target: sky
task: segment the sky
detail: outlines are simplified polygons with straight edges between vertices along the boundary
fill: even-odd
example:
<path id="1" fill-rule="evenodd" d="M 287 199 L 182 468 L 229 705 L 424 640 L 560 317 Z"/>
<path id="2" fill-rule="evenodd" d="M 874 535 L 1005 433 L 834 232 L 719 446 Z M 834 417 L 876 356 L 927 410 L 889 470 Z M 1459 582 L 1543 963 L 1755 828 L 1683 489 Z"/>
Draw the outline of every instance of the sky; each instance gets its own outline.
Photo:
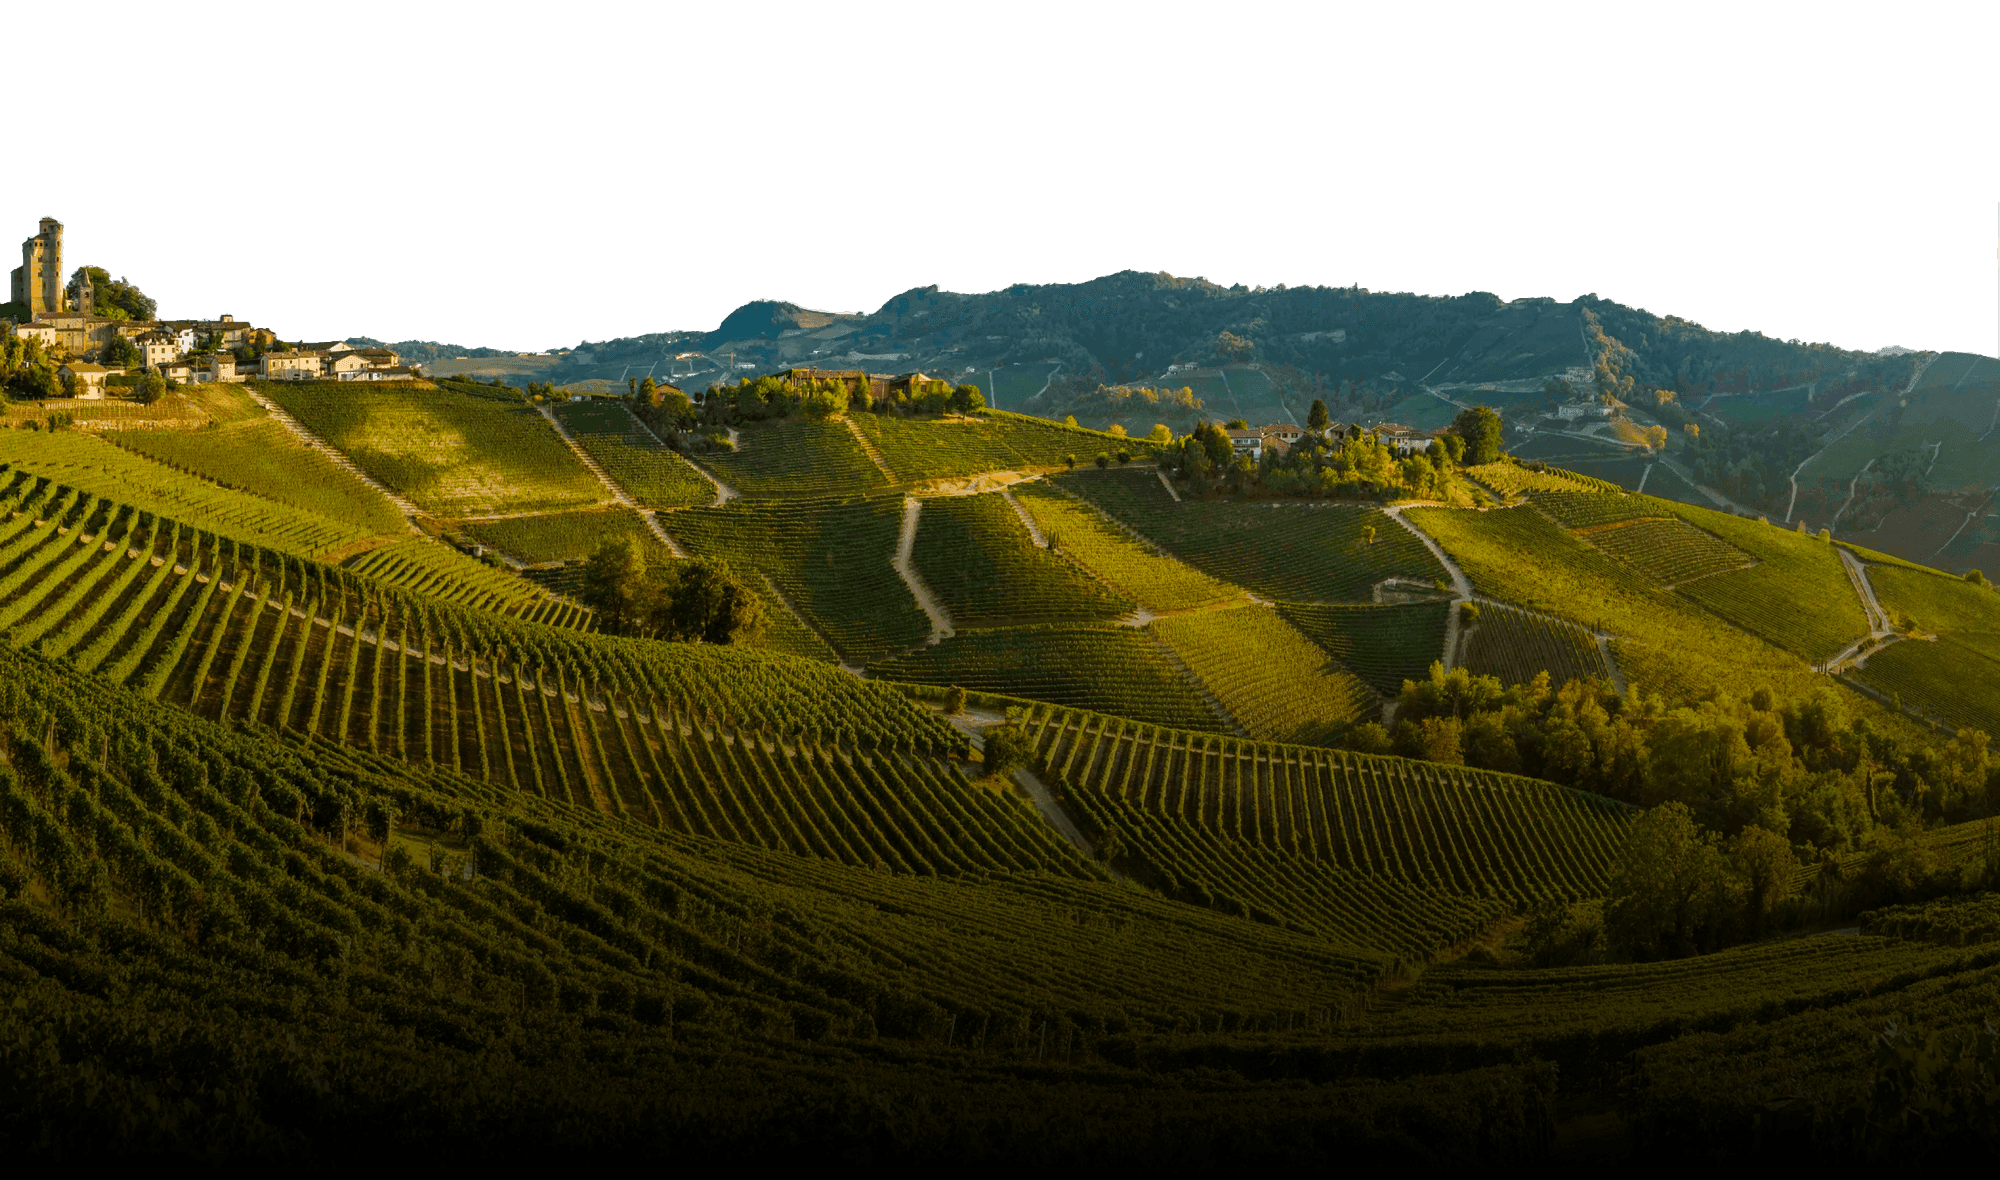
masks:
<path id="1" fill-rule="evenodd" d="M 1143 269 L 1253 285 L 1358 285 L 1376 290 L 1606 298 L 1711 326 L 1870 350 L 1889 345 L 1995 353 L 2000 346 L 2000 167 L 1990 63 L 2000 6 L 1928 4 L 1041 4 L 436 4 L 273 5 L 240 22 L 161 21 L 156 6 L 97 3 L 86 71 L 68 54 L 15 55 L 8 88 L 98 110 L 100 131 L 59 150 L 10 152 L 0 171 L 0 232 L 26 238 L 45 214 L 66 223 L 66 265 L 97 264 L 138 284 L 175 318 L 230 313 L 299 340 L 361 335 L 533 350 L 668 329 L 710 329 L 741 302 L 772 297 L 826 310 L 869 311 L 913 286 L 972 292 Z"/>

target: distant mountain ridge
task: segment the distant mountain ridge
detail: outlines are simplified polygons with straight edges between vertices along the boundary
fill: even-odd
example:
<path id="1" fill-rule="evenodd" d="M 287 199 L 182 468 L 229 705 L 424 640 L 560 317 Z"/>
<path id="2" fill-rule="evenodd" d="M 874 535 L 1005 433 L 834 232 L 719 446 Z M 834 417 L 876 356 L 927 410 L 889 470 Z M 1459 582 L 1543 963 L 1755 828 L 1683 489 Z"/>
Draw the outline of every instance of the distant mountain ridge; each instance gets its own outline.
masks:
<path id="1" fill-rule="evenodd" d="M 1157 420 L 1185 432 L 1199 419 L 1302 423 L 1313 399 L 1323 399 L 1339 419 L 1441 427 L 1466 404 L 1487 403 L 1502 411 L 1516 453 L 1560 462 L 1630 487 L 1838 532 L 1862 529 L 1871 545 L 1945 566 L 2000 565 L 2000 520 L 1991 505 L 2000 474 L 2000 365 L 1974 371 L 1961 359 L 1936 370 L 1953 374 L 1950 390 L 1916 389 L 1914 379 L 1937 354 L 1893 346 L 1872 353 L 1742 331 L 1723 332 L 1588 294 L 1564 303 L 1544 296 L 1505 301 L 1486 291 L 1439 297 L 1352 287 L 1253 287 L 1127 270 L 1077 284 L 1018 284 L 978 295 L 911 287 L 869 314 L 823 312 L 780 300 L 755 300 L 733 310 L 711 331 L 682 330 L 578 344 L 568 355 L 528 364 L 457 362 L 453 371 L 609 391 L 646 375 L 696 389 L 797 366 L 923 372 L 981 386 L 990 402 L 1006 409 L 1146 432 Z M 1615 403 L 1612 420 L 1544 418 L 1560 402 L 1602 399 Z M 1929 412 L 1884 401 L 1908 394 L 1950 397 L 1951 411 L 1925 436 Z M 1150 399 L 1128 393 L 1144 386 L 1190 389 L 1192 398 Z"/>

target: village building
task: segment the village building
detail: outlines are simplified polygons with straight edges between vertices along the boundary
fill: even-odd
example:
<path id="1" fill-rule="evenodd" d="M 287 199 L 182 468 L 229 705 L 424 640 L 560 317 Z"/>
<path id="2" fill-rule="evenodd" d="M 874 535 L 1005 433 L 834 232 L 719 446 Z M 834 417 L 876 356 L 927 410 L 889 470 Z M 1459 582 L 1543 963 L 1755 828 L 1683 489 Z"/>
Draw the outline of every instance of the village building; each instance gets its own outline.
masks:
<path id="1" fill-rule="evenodd" d="M 1264 446 L 1264 435 L 1261 430 L 1251 429 L 1227 429 L 1222 432 L 1230 441 L 1233 452 L 1237 455 L 1247 455 L 1253 459 L 1260 459 Z"/>
<path id="2" fill-rule="evenodd" d="M 1568 402 L 1558 405 L 1550 416 L 1563 421 L 1571 421 L 1594 418 L 1610 418 L 1614 409 L 1609 405 L 1593 400 L 1580 400 Z"/>
<path id="3" fill-rule="evenodd" d="M 321 377 L 328 359 L 327 354 L 313 350 L 294 350 L 279 352 L 266 352 L 261 359 L 262 375 L 268 379 L 281 380 L 315 380 Z"/>
<path id="4" fill-rule="evenodd" d="M 1264 449 L 1272 449 L 1281 455 L 1288 454 L 1290 448 L 1304 438 L 1307 433 L 1304 428 L 1293 424 L 1269 424 L 1258 429 L 1262 436 Z"/>
<path id="5" fill-rule="evenodd" d="M 178 384 L 189 384 L 195 380 L 194 366 L 186 359 L 179 359 L 155 366 L 162 377 L 170 382 Z"/>
<path id="6" fill-rule="evenodd" d="M 1428 449 L 1438 432 L 1422 430 L 1394 423 L 1386 423 L 1373 428 L 1382 443 L 1404 456 L 1420 453 Z"/>
<path id="7" fill-rule="evenodd" d="M 43 314 L 68 310 L 63 277 L 62 240 L 63 226 L 53 218 L 43 217 L 39 223 L 39 232 L 22 243 L 22 265 L 11 272 L 10 300 L 23 306 L 31 323 Z"/>
<path id="8" fill-rule="evenodd" d="M 106 379 L 111 374 L 105 367 L 89 362 L 77 361 L 65 364 L 58 369 L 58 375 L 70 392 L 70 396 L 81 399 L 103 399 Z"/>
<path id="9" fill-rule="evenodd" d="M 320 374 L 341 381 L 362 381 L 410 379 L 409 370 L 399 368 L 399 356 L 392 351 L 385 349 L 351 349 L 344 352 L 328 355 Z M 402 376 L 388 376 L 393 372 Z"/>
<path id="10" fill-rule="evenodd" d="M 179 335 L 163 330 L 156 329 L 137 337 L 134 341 L 142 356 L 142 363 L 145 368 L 153 369 L 179 361 L 187 350 L 182 345 Z"/>

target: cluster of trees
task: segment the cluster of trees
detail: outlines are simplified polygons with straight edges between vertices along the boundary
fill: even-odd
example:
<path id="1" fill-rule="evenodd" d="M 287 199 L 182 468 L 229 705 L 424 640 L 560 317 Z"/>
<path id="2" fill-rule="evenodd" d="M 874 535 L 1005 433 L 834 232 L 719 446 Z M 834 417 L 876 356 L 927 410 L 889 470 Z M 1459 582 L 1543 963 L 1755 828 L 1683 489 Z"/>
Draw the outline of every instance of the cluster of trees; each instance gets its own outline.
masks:
<path id="1" fill-rule="evenodd" d="M 9 335 L 0 338 L 0 389 L 9 397 L 24 400 L 42 400 L 63 397 L 63 390 L 56 371 L 57 365 L 44 349 L 40 340 Z"/>
<path id="2" fill-rule="evenodd" d="M 72 273 L 69 288 L 73 300 L 78 298 L 87 286 L 92 293 L 93 315 L 114 320 L 151 321 L 157 319 L 157 303 L 124 277 L 114 280 L 104 268 L 92 266 L 80 266 Z"/>
<path id="3" fill-rule="evenodd" d="M 1434 439 L 1424 452 L 1404 456 L 1367 429 L 1333 430 L 1325 403 L 1316 399 L 1310 409 L 1306 435 L 1282 454 L 1277 447 L 1266 447 L 1258 459 L 1236 450 L 1224 429 L 1205 422 L 1162 456 L 1162 466 L 1187 483 L 1196 495 L 1222 489 L 1241 495 L 1378 499 L 1450 499 L 1463 486 L 1454 473 L 1459 466 L 1493 461 L 1499 454 L 1501 431 L 1499 416 L 1486 406 L 1464 410 L 1450 431 Z M 1225 429 L 1245 429 L 1241 420 L 1232 420 Z"/>
<path id="4" fill-rule="evenodd" d="M 734 385 L 712 385 L 697 404 L 675 386 L 656 385 L 651 378 L 630 382 L 635 410 L 657 431 L 678 432 L 794 417 L 829 418 L 856 409 L 884 413 L 918 414 L 971 413 L 986 408 L 984 393 L 975 385 L 934 382 L 912 395 L 900 390 L 885 398 L 874 398 L 870 391 L 856 391 L 846 381 L 832 377 L 797 383 L 774 376 L 741 379 Z"/>
<path id="5" fill-rule="evenodd" d="M 597 613 L 600 628 L 609 632 L 678 641 L 726 644 L 751 639 L 762 633 L 766 620 L 762 600 L 737 579 L 726 562 L 696 559 L 667 566 L 650 564 L 636 542 L 626 538 L 605 542 L 585 563 L 579 597 Z"/>
<path id="6" fill-rule="evenodd" d="M 1778 834 L 1807 853 L 1857 850 L 1877 828 L 1921 827 L 1926 821 L 1961 821 L 2000 812 L 2000 768 L 1988 754 L 1988 735 L 1968 728 L 1944 743 L 1907 746 L 1850 712 L 1847 699 L 1830 686 L 1794 700 L 1779 700 L 1767 687 L 1739 697 L 1719 692 L 1698 703 L 1673 707 L 1635 688 L 1625 697 L 1600 680 L 1581 680 L 1554 687 L 1545 673 L 1532 682 L 1508 688 L 1492 677 L 1434 665 L 1428 679 L 1404 684 L 1393 734 L 1374 724 L 1361 726 L 1352 739 L 1360 748 L 1538 777 L 1647 807 L 1683 805 L 1706 827 L 1730 836 L 1754 826 Z"/>
<path id="7" fill-rule="evenodd" d="M 1095 384 L 1090 387 L 1055 397 L 1043 398 L 1038 412 L 1053 416 L 1060 413 L 1072 418 L 1079 416 L 1092 419 L 1161 417 L 1184 420 L 1205 410 L 1205 402 L 1189 387 L 1174 389 L 1163 387 Z"/>

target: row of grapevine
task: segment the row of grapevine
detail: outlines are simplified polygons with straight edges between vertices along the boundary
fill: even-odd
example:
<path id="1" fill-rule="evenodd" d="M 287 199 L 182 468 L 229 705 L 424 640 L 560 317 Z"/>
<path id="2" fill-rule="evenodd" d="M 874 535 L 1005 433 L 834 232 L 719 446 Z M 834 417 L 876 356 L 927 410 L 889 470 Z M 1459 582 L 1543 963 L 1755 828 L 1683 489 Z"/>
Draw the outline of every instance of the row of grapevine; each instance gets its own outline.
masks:
<path id="1" fill-rule="evenodd" d="M 1565 490 L 1534 490 L 1527 493 L 1532 506 L 1568 529 L 1592 528 L 1610 524 L 1664 516 L 1648 497 L 1597 491 Z"/>
<path id="2" fill-rule="evenodd" d="M 1593 529 L 1581 534 L 1584 541 L 1622 560 L 1652 582 L 1670 587 L 1754 564 L 1747 553 L 1680 519 L 1643 519 L 1631 523 Z"/>
<path id="3" fill-rule="evenodd" d="M 1976 729 L 1990 735 L 2000 734 L 2000 663 L 1948 637 L 1933 643 L 1918 641 L 1895 642 L 1871 654 L 1855 676 L 1892 701 L 1957 729 Z"/>
<path id="4" fill-rule="evenodd" d="M 1050 547 L 1087 569 L 1118 594 L 1154 611 L 1174 611 L 1237 598 L 1241 592 L 1170 557 L 1163 556 L 1091 507 L 1071 497 L 1044 480 L 1018 485 L 1013 495 L 1035 521 Z"/>
<path id="5" fill-rule="evenodd" d="M 816 497 L 852 495 L 865 490 L 880 489 L 889 482 L 842 420 L 792 419 L 745 426 L 739 432 L 736 449 L 708 452 L 699 461 L 715 471 L 720 479 L 747 497 Z"/>
<path id="6" fill-rule="evenodd" d="M 1198 692 L 1164 654 L 1148 630 L 1128 627 L 1051 625 L 1043 627 L 961 631 L 939 643 L 869 664 L 872 675 L 915 683 L 950 686 L 1077 707 L 1182 728 L 1222 731 L 1224 725 Z"/>
<path id="7" fill-rule="evenodd" d="M 625 540 L 639 544 L 655 562 L 671 557 L 635 509 L 614 507 L 507 517 L 493 520 L 467 522 L 465 531 L 481 543 L 527 563 L 568 562 L 583 561 L 608 541 Z"/>
<path id="8" fill-rule="evenodd" d="M 1506 684 L 1526 684 L 1546 670 L 1555 686 L 1576 679 L 1594 678 L 1608 682 L 1612 680 L 1610 665 L 1592 633 L 1578 625 L 1544 614 L 1486 600 L 1479 602 L 1479 618 L 1464 638 L 1463 665 L 1474 674 L 1495 676 Z"/>
<path id="9" fill-rule="evenodd" d="M 1629 819 L 1627 809 L 1607 799 L 1529 779 L 1462 767 L 1174 731 L 1122 719 L 1040 706 L 1024 722 L 1044 776 L 1076 789 L 1108 794 L 1176 822 L 1220 831 L 1234 839 L 1346 869 L 1475 896 L 1501 896 L 1524 902 L 1602 894 Z"/>
<path id="10" fill-rule="evenodd" d="M 767 577 L 845 658 L 864 660 L 914 646 L 928 637 L 930 622 L 893 566 L 903 513 L 902 496 L 827 500 L 736 500 L 722 506 L 689 508 L 664 516 L 662 522 L 687 551 L 696 557 L 723 559 L 742 571 Z"/>
<path id="11" fill-rule="evenodd" d="M 1262 739 L 1310 744 L 1329 743 L 1354 724 L 1368 719 L 1379 709 L 1375 695 L 1364 683 L 1336 663 L 1272 609 L 1254 606 L 1192 612 L 1160 618 L 1152 627 L 1250 736 Z"/>
<path id="12" fill-rule="evenodd" d="M 458 605 L 560 627 L 588 627 L 589 612 L 576 604 L 554 596 L 523 579 L 481 563 L 441 543 L 423 539 L 410 539 L 374 549 L 346 561 L 345 568 L 382 583 Z"/>
<path id="13" fill-rule="evenodd" d="M 1065 466 L 1070 459 L 1090 463 L 1099 452 L 1151 458 L 1150 444 L 1018 415 L 989 413 L 978 417 L 941 419 L 911 418 L 888 414 L 851 414 L 850 419 L 876 448 L 900 483 L 963 477 L 1003 470 L 1049 470 Z"/>
<path id="14" fill-rule="evenodd" d="M 1063 476 L 1058 482 L 1204 573 L 1270 598 L 1295 602 L 1369 600 L 1372 586 L 1393 575 L 1431 580 L 1446 574 L 1424 544 L 1377 509 L 1355 505 L 1277 501 L 1175 501 L 1151 469 L 1128 469 Z"/>
<path id="15" fill-rule="evenodd" d="M 640 505 L 647 508 L 671 508 L 710 503 L 715 497 L 714 485 L 638 421 L 620 401 L 592 400 L 562 403 L 553 410 L 564 427 L 592 458 Z"/>
<path id="16" fill-rule="evenodd" d="M 911 559 L 915 568 L 946 609 L 957 628 L 974 628 L 1019 623 L 1052 623 L 1108 619 L 1132 610 L 1131 602 L 1107 591 L 1100 583 L 1058 555 L 1036 547 L 1017 511 L 999 494 L 927 499 L 923 503 Z"/>
<path id="17" fill-rule="evenodd" d="M 1387 696 L 1397 694 L 1405 681 L 1424 679 L 1431 664 L 1441 658 L 1451 604 L 1445 601 L 1396 605 L 1315 604 L 1279 603 L 1279 612 L 1289 622 L 1377 692 Z"/>

